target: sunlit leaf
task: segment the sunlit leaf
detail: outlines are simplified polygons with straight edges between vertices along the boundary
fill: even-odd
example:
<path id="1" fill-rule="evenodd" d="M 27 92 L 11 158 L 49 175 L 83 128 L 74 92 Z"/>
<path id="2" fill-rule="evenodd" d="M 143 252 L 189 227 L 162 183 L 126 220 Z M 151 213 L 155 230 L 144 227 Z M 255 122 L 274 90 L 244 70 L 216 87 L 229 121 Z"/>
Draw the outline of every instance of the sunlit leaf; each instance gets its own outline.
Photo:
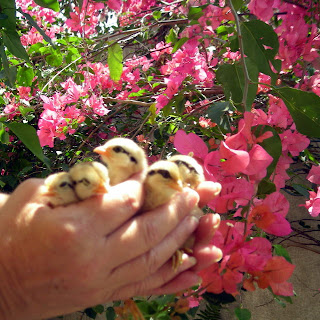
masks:
<path id="1" fill-rule="evenodd" d="M 32 68 L 25 67 L 21 67 L 18 69 L 17 76 L 17 81 L 20 86 L 31 86 L 32 82 L 34 78 L 34 73 Z"/>
<path id="2" fill-rule="evenodd" d="M 120 45 L 116 43 L 108 47 L 108 58 L 107 60 L 110 72 L 110 76 L 112 80 L 116 81 L 120 80 L 122 74 L 123 68 L 123 63 L 122 65 L 123 59 L 123 54 L 122 49 Z"/>
<path id="3" fill-rule="evenodd" d="M 57 12 L 59 12 L 60 8 L 59 9 L 59 4 L 57 0 L 34 0 L 35 3 L 43 7 L 51 9 Z"/>

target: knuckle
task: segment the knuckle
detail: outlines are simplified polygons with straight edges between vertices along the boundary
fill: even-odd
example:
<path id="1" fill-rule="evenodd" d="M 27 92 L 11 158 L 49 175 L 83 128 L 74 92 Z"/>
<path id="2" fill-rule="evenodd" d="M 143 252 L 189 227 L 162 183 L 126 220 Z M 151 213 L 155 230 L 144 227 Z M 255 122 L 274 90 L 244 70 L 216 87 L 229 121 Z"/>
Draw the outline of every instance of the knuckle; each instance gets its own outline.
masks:
<path id="1" fill-rule="evenodd" d="M 124 195 L 123 196 L 123 205 L 126 211 L 134 212 L 138 211 L 139 207 L 139 202 L 137 198 L 133 195 L 129 193 L 128 193 Z"/>
<path id="2" fill-rule="evenodd" d="M 147 253 L 145 254 L 144 265 L 146 269 L 147 270 L 145 270 L 147 274 L 152 274 L 156 272 L 159 269 L 160 265 L 159 265 L 160 263 L 158 257 L 153 249 L 152 249 Z"/>
<path id="3" fill-rule="evenodd" d="M 149 244 L 150 247 L 156 245 L 159 241 L 159 233 L 158 228 L 155 222 L 151 219 L 147 219 L 149 218 L 145 219 L 144 220 L 142 224 L 142 235 L 144 238 L 145 243 Z"/>
<path id="4" fill-rule="evenodd" d="M 25 194 L 31 194 L 38 190 L 41 184 L 42 185 L 44 180 L 35 178 L 31 178 L 24 181 L 17 187 L 16 192 L 21 192 Z"/>

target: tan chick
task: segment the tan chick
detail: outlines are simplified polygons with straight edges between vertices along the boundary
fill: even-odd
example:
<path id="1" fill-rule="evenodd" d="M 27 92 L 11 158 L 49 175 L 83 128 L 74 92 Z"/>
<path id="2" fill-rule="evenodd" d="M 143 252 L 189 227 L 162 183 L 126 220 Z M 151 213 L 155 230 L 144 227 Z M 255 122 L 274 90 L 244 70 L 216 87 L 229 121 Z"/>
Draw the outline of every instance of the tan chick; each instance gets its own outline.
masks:
<path id="1" fill-rule="evenodd" d="M 101 155 L 101 159 L 107 166 L 109 171 L 110 183 L 111 186 L 115 185 L 122 182 L 126 180 L 135 173 L 139 172 L 143 170 L 147 167 L 147 163 L 146 156 L 144 150 L 140 147 L 133 141 L 127 138 L 113 138 L 107 142 L 102 146 L 96 147 L 93 151 Z"/>
<path id="2" fill-rule="evenodd" d="M 75 164 L 69 171 L 70 176 L 74 184 L 74 189 L 77 196 L 80 200 L 84 200 L 92 196 L 107 193 L 109 188 L 109 180 L 108 169 L 103 164 L 98 162 L 93 161 L 91 162 L 84 162 Z"/>
<path id="3" fill-rule="evenodd" d="M 141 209 L 144 211 L 153 209 L 166 203 L 173 197 L 175 193 L 183 191 L 183 187 L 178 167 L 173 163 L 165 160 L 161 160 L 154 163 L 148 168 L 146 177 L 144 183 L 145 196 L 144 203 Z"/>
<path id="4" fill-rule="evenodd" d="M 51 174 L 45 179 L 43 188 L 41 194 L 45 199 L 48 205 L 53 208 L 59 206 L 63 206 L 79 201 L 78 197 L 77 197 L 73 188 L 73 182 L 68 172 L 61 172 L 59 173 Z"/>
<path id="5" fill-rule="evenodd" d="M 175 155 L 168 159 L 168 160 L 175 163 L 178 166 L 184 187 L 189 187 L 193 189 L 197 188 L 199 184 L 205 180 L 203 169 L 202 167 L 195 159 L 188 155 Z M 193 251 L 192 249 L 194 245 L 195 241 L 195 236 L 191 235 L 186 241 L 183 245 L 181 249 L 176 251 L 175 255 L 173 258 L 173 268 L 176 269 L 182 262 L 182 256 L 183 252 L 192 253 Z M 201 216 L 203 216 L 203 211 L 196 205 L 190 214 L 193 215 L 200 219 Z"/>

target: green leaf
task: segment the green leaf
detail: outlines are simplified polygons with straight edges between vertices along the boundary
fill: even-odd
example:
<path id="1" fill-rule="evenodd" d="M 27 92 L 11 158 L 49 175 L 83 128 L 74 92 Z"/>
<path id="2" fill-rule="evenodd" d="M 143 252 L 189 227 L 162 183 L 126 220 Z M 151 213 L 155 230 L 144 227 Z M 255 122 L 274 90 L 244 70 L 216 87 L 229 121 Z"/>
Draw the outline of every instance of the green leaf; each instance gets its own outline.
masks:
<path id="1" fill-rule="evenodd" d="M 243 4 L 243 0 L 231 0 L 232 3 L 235 10 L 237 11 L 242 7 L 244 3 Z"/>
<path id="2" fill-rule="evenodd" d="M 3 27 L 7 29 L 7 30 L 11 30 L 15 31 L 16 27 L 16 11 L 15 0 L 1 0 L 0 11 L 1 14 L 3 18 L 6 16 L 6 18 L 0 20 L 0 27 Z"/>
<path id="3" fill-rule="evenodd" d="M 20 86 L 23 86 L 28 87 L 32 85 L 32 82 L 34 78 L 34 73 L 32 68 L 26 67 L 20 67 L 18 70 L 17 77 L 17 81 Z"/>
<path id="4" fill-rule="evenodd" d="M 35 3 L 43 7 L 51 9 L 55 11 L 55 12 L 59 12 L 60 8 L 59 9 L 59 4 L 57 0 L 34 0 Z"/>
<path id="5" fill-rule="evenodd" d="M 108 47 L 108 56 L 107 60 L 110 72 L 110 76 L 112 80 L 116 81 L 120 80 L 122 74 L 123 68 L 122 62 L 123 60 L 123 52 L 121 46 L 116 43 Z"/>
<path id="6" fill-rule="evenodd" d="M 265 195 L 270 194 L 276 191 L 276 187 L 274 183 L 266 179 L 262 179 L 258 185 L 258 187 L 257 196 L 261 196 L 260 197 Z"/>
<path id="7" fill-rule="evenodd" d="M 245 81 L 244 76 L 243 67 L 239 62 L 234 64 L 224 64 L 219 67 L 216 73 L 217 80 L 223 85 L 224 91 L 227 99 L 231 99 L 235 104 L 240 104 L 242 103 L 244 88 Z M 247 99 L 246 104 L 246 110 L 250 110 L 253 102 L 256 96 L 257 88 L 257 83 L 253 84 L 249 84 Z M 249 75 L 252 82 L 257 82 L 258 78 L 258 71 L 255 64 L 248 58 L 245 59 L 248 70 Z"/>
<path id="8" fill-rule="evenodd" d="M 177 36 L 176 31 L 172 28 L 171 30 L 170 28 L 169 34 L 165 37 L 166 43 L 175 43 L 177 40 Z"/>
<path id="9" fill-rule="evenodd" d="M 282 151 L 282 143 L 280 138 L 276 130 L 273 128 L 269 126 L 263 125 L 259 125 L 252 128 L 252 131 L 255 136 L 258 137 L 267 132 L 271 132 L 272 136 L 266 139 L 259 143 L 268 153 L 273 159 L 272 163 L 268 166 L 267 170 L 267 174 L 265 178 L 266 179 L 268 179 L 274 171 L 278 162 L 280 155 L 281 157 Z"/>
<path id="10" fill-rule="evenodd" d="M 184 43 L 190 39 L 188 37 L 184 37 L 180 39 L 174 44 L 172 51 L 172 54 L 176 52 L 179 48 L 181 48 Z"/>
<path id="11" fill-rule="evenodd" d="M 88 308 L 84 310 L 84 312 L 88 318 L 89 317 L 91 319 L 96 319 L 97 313 L 92 309 L 94 308 Z"/>
<path id="12" fill-rule="evenodd" d="M 275 255 L 284 257 L 289 263 L 292 263 L 292 261 L 287 250 L 282 246 L 279 244 L 273 244 L 274 251 Z"/>
<path id="13" fill-rule="evenodd" d="M 13 69 L 9 67 L 9 63 L 6 56 L 5 49 L 3 45 L 0 45 L 0 56 L 2 61 L 4 73 L 3 77 L 0 73 L 0 78 L 2 78 L 6 77 L 8 80 L 10 86 L 13 86 L 15 82 L 15 74 L 10 70 Z M 15 67 L 14 69 L 16 69 Z"/>
<path id="14" fill-rule="evenodd" d="M 109 320 L 115 320 L 116 318 L 116 314 L 113 307 L 108 307 L 106 311 L 106 319 Z"/>
<path id="15" fill-rule="evenodd" d="M 188 14 L 188 16 L 187 16 L 189 20 L 197 20 L 203 15 L 203 11 L 201 7 L 190 7 Z"/>
<path id="16" fill-rule="evenodd" d="M 161 17 L 161 11 L 153 11 L 152 16 L 153 14 L 154 19 L 159 20 Z"/>
<path id="17" fill-rule="evenodd" d="M 2 37 L 3 35 L 3 42 L 4 44 L 11 53 L 17 57 L 29 62 L 29 57 L 25 49 L 21 43 L 19 34 L 14 30 L 3 30 Z"/>
<path id="18" fill-rule="evenodd" d="M 17 11 L 23 15 L 28 21 L 30 25 L 34 27 L 41 35 L 45 41 L 49 43 L 54 47 L 55 47 L 51 39 L 43 30 L 37 23 L 29 14 L 22 11 L 19 7 Z"/>
<path id="19" fill-rule="evenodd" d="M 207 109 L 207 113 L 208 117 L 222 129 L 223 129 L 227 132 L 231 131 L 230 127 L 230 123 L 228 115 L 229 110 L 230 111 L 234 111 L 235 109 L 232 104 L 228 101 L 224 102 L 218 102 L 214 103 Z"/>
<path id="20" fill-rule="evenodd" d="M 251 318 L 251 312 L 247 309 L 237 308 L 234 310 L 235 312 L 236 317 L 240 320 L 250 320 Z"/>
<path id="21" fill-rule="evenodd" d="M 273 88 L 274 92 L 283 100 L 287 107 L 295 123 L 297 130 L 302 134 L 306 135 L 310 137 L 315 137 L 320 138 L 320 97 L 312 92 L 307 92 L 287 87 L 281 88 Z"/>
<path id="22" fill-rule="evenodd" d="M 9 135 L 7 131 L 5 129 L 7 128 L 2 124 L 4 123 L 0 123 L 0 139 L 1 143 L 5 144 L 9 144 Z"/>
<path id="23" fill-rule="evenodd" d="M 156 103 L 154 103 L 149 107 L 149 111 L 151 115 L 150 116 L 148 120 L 151 125 L 155 124 L 156 114 Z"/>
<path id="24" fill-rule="evenodd" d="M 63 56 L 60 54 L 58 54 L 54 52 L 53 53 L 47 56 L 46 55 L 46 60 L 48 64 L 54 67 L 58 67 L 62 65 L 63 60 Z"/>
<path id="25" fill-rule="evenodd" d="M 271 26 L 265 23 L 260 20 L 251 20 L 253 21 L 245 22 L 241 23 L 240 29 L 244 47 L 244 54 L 248 57 L 257 65 L 258 71 L 271 76 L 273 82 L 274 84 L 278 76 L 271 70 L 270 63 L 275 66 L 279 67 L 279 62 L 274 59 L 278 51 L 279 47 L 278 37 Z"/>
<path id="26" fill-rule="evenodd" d="M 5 124 L 22 142 L 31 152 L 49 167 L 48 159 L 44 156 L 43 151 L 40 145 L 39 139 L 36 132 L 35 128 L 28 124 L 15 122 L 11 122 L 9 123 L 5 123 Z"/>
<path id="27" fill-rule="evenodd" d="M 104 306 L 100 304 L 100 305 L 95 306 L 92 308 L 95 312 L 100 314 L 104 312 Z"/>
<path id="28" fill-rule="evenodd" d="M 306 198 L 310 198 L 308 197 L 310 196 L 308 190 L 305 186 L 298 184 L 293 183 L 292 186 L 299 194 L 305 196 Z"/>

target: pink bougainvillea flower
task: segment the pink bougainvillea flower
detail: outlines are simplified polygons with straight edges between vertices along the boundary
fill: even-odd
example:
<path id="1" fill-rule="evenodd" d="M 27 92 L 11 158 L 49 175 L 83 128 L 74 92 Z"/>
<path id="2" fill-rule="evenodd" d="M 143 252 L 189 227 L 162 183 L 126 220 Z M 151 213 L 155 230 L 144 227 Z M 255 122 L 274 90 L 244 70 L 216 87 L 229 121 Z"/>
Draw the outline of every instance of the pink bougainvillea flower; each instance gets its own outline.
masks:
<path id="1" fill-rule="evenodd" d="M 274 294 L 278 295 L 289 296 L 293 296 L 293 289 L 292 285 L 286 282 L 291 276 L 295 268 L 295 266 L 290 263 L 284 258 L 280 256 L 275 256 L 270 259 L 267 263 L 263 271 L 261 272 L 253 273 L 253 275 L 258 276 L 257 283 L 260 288 L 264 289 L 270 286 Z"/>
<path id="2" fill-rule="evenodd" d="M 262 229 L 265 229 L 275 222 L 275 217 L 268 206 L 262 204 L 262 205 L 255 206 L 251 211 L 248 217 L 248 221 L 249 223 L 253 223 L 258 227 Z"/>
<path id="3" fill-rule="evenodd" d="M 312 217 L 317 217 L 320 213 L 320 187 L 318 187 L 317 193 L 313 191 L 309 191 L 309 200 L 307 200 L 305 204 L 299 205 L 306 207 L 309 213 Z"/>
<path id="4" fill-rule="evenodd" d="M 182 130 L 178 130 L 175 135 L 174 140 L 174 145 L 178 152 L 182 154 L 187 155 L 192 152 L 195 158 L 204 159 L 205 157 L 208 153 L 208 148 L 207 146 L 199 136 L 193 133 L 188 134 Z"/>
<path id="5" fill-rule="evenodd" d="M 320 166 L 318 166 L 312 165 L 311 169 L 308 174 L 307 179 L 311 182 L 315 184 L 320 184 Z"/>
<path id="6" fill-rule="evenodd" d="M 250 157 L 248 152 L 243 150 L 240 150 L 232 149 L 226 144 L 223 140 L 220 146 L 220 155 L 223 160 L 225 160 L 221 163 L 221 167 L 228 173 L 233 174 L 245 171 L 245 170 L 248 166 L 250 162 Z"/>

